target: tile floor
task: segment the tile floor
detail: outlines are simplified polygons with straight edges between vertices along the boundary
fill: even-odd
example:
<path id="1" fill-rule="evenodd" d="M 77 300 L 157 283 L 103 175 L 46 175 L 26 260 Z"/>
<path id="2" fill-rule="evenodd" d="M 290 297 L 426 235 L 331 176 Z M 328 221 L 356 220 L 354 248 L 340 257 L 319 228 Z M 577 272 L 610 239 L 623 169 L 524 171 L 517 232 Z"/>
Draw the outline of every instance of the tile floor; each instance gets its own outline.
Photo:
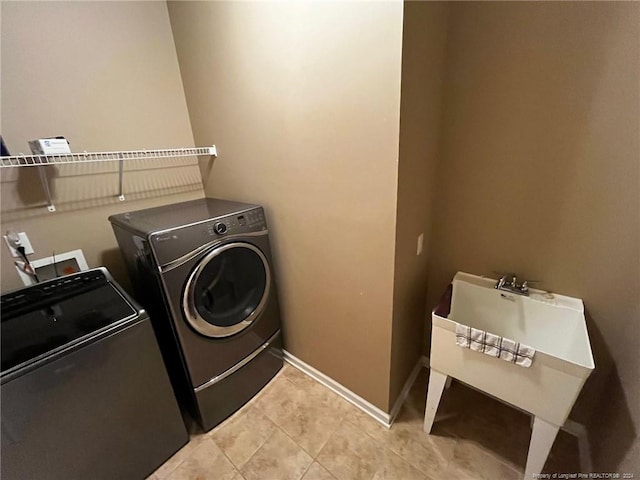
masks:
<path id="1" fill-rule="evenodd" d="M 214 479 L 219 480 L 322 480 L 373 479 L 377 480 L 450 479 L 522 479 L 530 434 L 528 416 L 455 382 L 443 396 L 431 436 L 422 432 L 428 370 L 422 370 L 392 429 L 387 429 L 325 387 L 293 367 L 286 365 L 256 397 L 230 418 L 210 432 L 193 434 L 189 443 L 150 476 L 150 480 Z M 570 435 L 560 432 L 545 468 L 549 472 L 579 472 L 577 442 Z"/>

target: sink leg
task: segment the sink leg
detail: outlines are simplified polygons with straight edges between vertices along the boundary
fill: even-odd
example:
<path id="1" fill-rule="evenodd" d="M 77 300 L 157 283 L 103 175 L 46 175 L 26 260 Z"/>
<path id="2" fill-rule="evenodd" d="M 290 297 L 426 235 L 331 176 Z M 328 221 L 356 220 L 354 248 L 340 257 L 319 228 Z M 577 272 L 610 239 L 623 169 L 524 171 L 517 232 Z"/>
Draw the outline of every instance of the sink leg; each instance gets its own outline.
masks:
<path id="1" fill-rule="evenodd" d="M 453 378 L 450 376 L 448 376 L 445 385 L 445 389 L 447 389 L 447 390 L 451 387 L 452 381 Z"/>
<path id="2" fill-rule="evenodd" d="M 525 472 L 525 480 L 532 479 L 534 474 L 541 473 L 560 427 L 552 424 L 536 416 L 533 421 L 533 428 L 529 448 Z"/>
<path id="3" fill-rule="evenodd" d="M 448 376 L 441 373 L 433 369 L 430 369 L 429 381 L 424 422 L 424 431 L 429 434 L 432 428 L 435 416 Z"/>

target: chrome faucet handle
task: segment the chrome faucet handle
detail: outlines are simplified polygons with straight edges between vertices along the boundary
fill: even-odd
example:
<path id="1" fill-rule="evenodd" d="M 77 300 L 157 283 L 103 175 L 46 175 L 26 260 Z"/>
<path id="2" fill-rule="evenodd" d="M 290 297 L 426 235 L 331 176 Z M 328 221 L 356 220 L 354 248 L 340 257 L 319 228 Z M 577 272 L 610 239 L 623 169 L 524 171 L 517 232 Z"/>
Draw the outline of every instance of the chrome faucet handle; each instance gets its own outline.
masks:
<path id="1" fill-rule="evenodd" d="M 538 283 L 540 282 L 536 280 L 525 280 L 520 287 L 519 287 L 522 292 L 528 294 L 529 290 L 529 284 L 533 284 Z"/>
<path id="2" fill-rule="evenodd" d="M 500 279 L 504 279 L 506 283 L 507 278 L 513 277 L 515 274 L 511 272 L 507 272 L 494 270 L 492 272 L 495 274 L 500 276 Z"/>
<path id="3" fill-rule="evenodd" d="M 506 285 L 508 284 L 508 278 L 513 274 L 511 274 L 495 271 L 492 272 L 501 276 L 500 277 L 495 287 L 497 289 L 501 289 Z"/>

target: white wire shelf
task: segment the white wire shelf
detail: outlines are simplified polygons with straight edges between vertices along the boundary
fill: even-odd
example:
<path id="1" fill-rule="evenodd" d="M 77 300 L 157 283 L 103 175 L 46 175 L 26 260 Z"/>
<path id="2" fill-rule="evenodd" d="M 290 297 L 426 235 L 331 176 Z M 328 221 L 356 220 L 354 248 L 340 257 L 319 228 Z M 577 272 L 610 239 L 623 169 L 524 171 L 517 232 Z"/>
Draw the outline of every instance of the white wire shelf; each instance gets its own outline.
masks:
<path id="1" fill-rule="evenodd" d="M 200 147 L 168 149 L 101 152 L 89 152 L 62 154 L 38 155 L 40 154 L 4 156 L 0 157 L 0 168 L 39 166 L 65 164 L 119 161 L 129 160 L 171 158 L 194 156 L 217 156 L 216 145 L 208 147 Z"/>
<path id="2" fill-rule="evenodd" d="M 53 201 L 46 172 L 45 166 L 52 165 L 119 161 L 118 199 L 124 202 L 123 185 L 124 162 L 130 160 L 150 159 L 173 158 L 195 156 L 206 156 L 217 157 L 216 145 L 208 147 L 194 147 L 171 149 L 139 150 L 127 151 L 91 152 L 41 155 L 37 154 L 27 155 L 4 156 L 0 157 L 0 168 L 29 167 L 42 167 L 38 170 L 43 189 L 47 198 L 47 208 L 49 212 L 55 212 L 56 208 Z"/>

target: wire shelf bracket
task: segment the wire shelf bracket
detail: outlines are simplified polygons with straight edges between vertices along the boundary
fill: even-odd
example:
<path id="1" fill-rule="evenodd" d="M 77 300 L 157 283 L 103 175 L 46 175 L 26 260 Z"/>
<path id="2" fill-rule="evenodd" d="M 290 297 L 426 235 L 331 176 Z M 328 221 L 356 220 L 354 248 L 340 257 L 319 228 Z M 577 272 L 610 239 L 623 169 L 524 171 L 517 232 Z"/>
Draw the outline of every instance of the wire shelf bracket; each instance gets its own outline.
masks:
<path id="1" fill-rule="evenodd" d="M 217 157 L 216 145 L 206 147 L 192 147 L 172 149 L 142 150 L 102 152 L 90 152 L 42 155 L 37 154 L 27 155 L 4 156 L 0 157 L 0 169 L 22 167 L 36 167 L 38 171 L 43 190 L 47 198 L 47 208 L 49 212 L 55 212 L 56 208 L 53 202 L 45 167 L 49 165 L 74 164 L 81 164 L 88 163 L 118 161 L 118 198 L 121 202 L 125 200 L 123 188 L 124 170 L 124 163 L 129 160 L 152 159 L 203 156 Z"/>

